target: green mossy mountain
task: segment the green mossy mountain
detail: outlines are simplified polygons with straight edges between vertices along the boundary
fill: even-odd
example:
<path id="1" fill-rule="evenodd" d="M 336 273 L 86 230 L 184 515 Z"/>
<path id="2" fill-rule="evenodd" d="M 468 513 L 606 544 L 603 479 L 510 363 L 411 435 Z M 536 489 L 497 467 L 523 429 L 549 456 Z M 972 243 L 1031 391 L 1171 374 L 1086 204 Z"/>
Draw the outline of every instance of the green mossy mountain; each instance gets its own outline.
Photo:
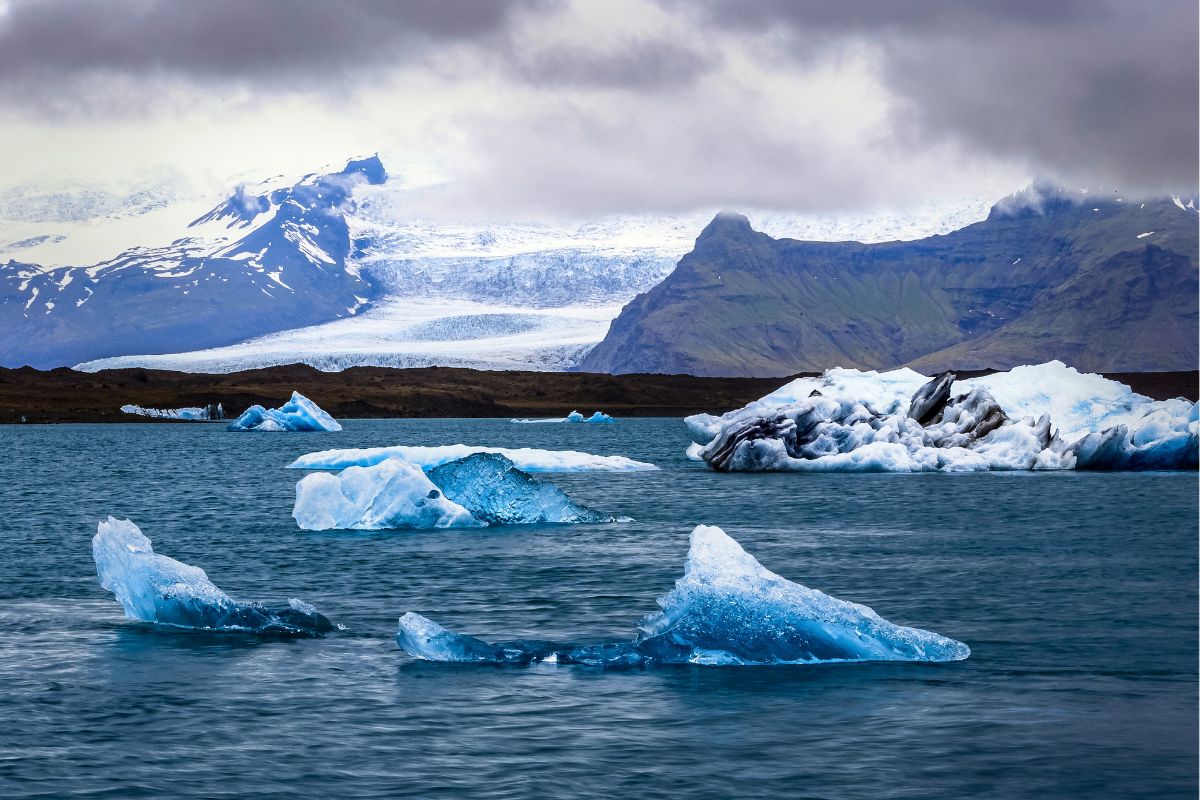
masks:
<path id="1" fill-rule="evenodd" d="M 1198 214 L 1173 199 L 1125 202 L 1034 186 L 995 205 L 987 220 L 948 234 L 915 241 L 876 243 L 777 240 L 754 230 L 745 216 L 722 212 L 702 231 L 693 248 L 662 283 L 631 301 L 579 367 L 582 371 L 681 373 L 708 376 L 781 376 L 837 366 L 878 369 L 909 365 L 922 370 L 1004 368 L 1059 359 L 1086 371 L 1195 370 L 1197 363 L 1197 289 Z"/>

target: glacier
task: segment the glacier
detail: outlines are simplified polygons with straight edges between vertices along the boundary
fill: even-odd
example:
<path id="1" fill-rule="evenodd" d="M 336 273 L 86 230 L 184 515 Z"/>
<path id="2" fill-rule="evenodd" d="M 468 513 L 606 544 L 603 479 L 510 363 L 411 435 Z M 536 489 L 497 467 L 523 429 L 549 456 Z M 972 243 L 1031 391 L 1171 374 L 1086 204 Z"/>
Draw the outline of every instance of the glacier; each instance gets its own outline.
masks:
<path id="1" fill-rule="evenodd" d="M 392 458 L 398 458 L 427 470 L 478 453 L 497 453 L 509 459 L 517 468 L 527 472 L 580 472 L 597 471 L 614 472 L 659 470 L 657 466 L 618 455 L 606 456 L 571 450 L 551 450 L 532 448 L 510 448 L 457 444 L 437 446 L 393 446 L 370 448 L 333 449 L 301 455 L 286 467 L 293 469 L 322 470 L 340 470 L 353 466 L 371 466 Z"/>
<path id="2" fill-rule="evenodd" d="M 296 599 L 290 599 L 286 607 L 275 608 L 233 600 L 209 580 L 204 570 L 154 552 L 151 542 L 132 521 L 111 517 L 99 523 L 91 545 L 100 585 L 115 595 L 128 619 L 193 630 L 247 633 L 296 637 L 319 637 L 333 629 L 332 623 L 308 604 Z"/>
<path id="3" fill-rule="evenodd" d="M 293 516 L 300 528 L 308 530 L 354 529 L 366 530 L 397 529 L 471 528 L 498 525 L 562 523 L 600 523 L 627 521 L 575 504 L 559 487 L 518 470 L 511 460 L 497 453 L 475 453 L 424 471 L 419 466 L 395 457 L 370 466 L 351 466 L 339 473 L 317 472 L 306 476 L 297 483 Z"/>
<path id="4" fill-rule="evenodd" d="M 784 578 L 766 569 L 719 527 L 700 525 L 693 530 L 684 573 L 672 590 L 658 600 L 661 611 L 643 618 L 635 640 L 593 645 L 566 644 L 536 640 L 515 640 L 492 643 L 450 631 L 421 615 L 409 611 L 400 618 L 395 641 L 410 656 L 431 661 L 522 665 L 538 662 L 616 667 L 633 667 L 672 664 L 731 666 L 893 661 L 914 662 L 952 662 L 966 659 L 971 653 L 968 645 L 926 630 L 892 624 L 866 606 L 841 600 Z"/>
<path id="5" fill-rule="evenodd" d="M 489 524 L 602 523 L 618 521 L 615 517 L 575 504 L 562 490 L 552 483 L 540 480 L 519 469 L 509 458 L 497 453 L 476 453 L 431 469 L 427 472 L 429 480 L 439 488 L 448 499 L 468 509 L 474 517 Z"/>
<path id="6" fill-rule="evenodd" d="M 317 531 L 340 529 L 376 530 L 402 528 L 426 529 L 483 527 L 485 523 L 475 518 L 466 508 L 446 498 L 418 466 L 399 459 L 389 459 L 372 466 L 352 466 L 337 474 L 315 473 L 306 476 L 297 483 L 293 517 L 301 529 Z"/>
<path id="7" fill-rule="evenodd" d="M 552 423 L 560 423 L 564 422 L 573 423 L 608 423 L 615 422 L 614 418 L 604 412 L 597 410 L 590 417 L 586 417 L 581 413 L 577 411 L 572 411 L 564 418 L 528 419 L 515 419 L 509 420 L 513 423 L 529 424 Z"/>
<path id="8" fill-rule="evenodd" d="M 278 409 L 266 409 L 260 405 L 252 405 L 227 427 L 231 431 L 312 431 L 335 432 L 343 430 L 341 425 L 313 402 L 298 392 L 293 391 L 290 400 Z"/>
<path id="9" fill-rule="evenodd" d="M 698 414 L 685 419 L 694 442 L 687 454 L 720 471 L 886 472 L 1017 470 L 1120 470 L 1196 468 L 1200 429 L 1196 404 L 1181 398 L 1159 402 L 1133 392 L 1128 386 L 1099 375 L 1082 373 L 1056 360 L 961 381 L 951 372 L 930 378 L 907 368 L 886 372 L 828 369 L 821 377 L 797 379 L 747 406 L 720 416 Z"/>
<path id="10" fill-rule="evenodd" d="M 131 404 L 122 405 L 120 409 L 125 414 L 165 419 L 175 419 L 191 421 L 216 421 L 224 418 L 224 411 L 222 403 L 208 405 L 204 407 L 190 407 L 171 409 L 147 408 Z"/>

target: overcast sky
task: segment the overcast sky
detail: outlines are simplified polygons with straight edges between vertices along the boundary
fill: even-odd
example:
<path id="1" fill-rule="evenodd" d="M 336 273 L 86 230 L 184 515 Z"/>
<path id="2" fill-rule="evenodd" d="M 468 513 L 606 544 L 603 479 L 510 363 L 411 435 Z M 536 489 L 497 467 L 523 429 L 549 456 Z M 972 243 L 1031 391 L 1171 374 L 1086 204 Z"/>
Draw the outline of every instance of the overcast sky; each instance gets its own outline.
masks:
<path id="1" fill-rule="evenodd" d="M 730 207 L 827 212 L 898 208 L 941 198 L 1003 195 L 1036 175 L 1125 192 L 1194 189 L 1197 183 L 1197 4 L 1195 0 L 1041 0 L 806 2 L 795 0 L 368 0 L 113 0 L 0 0 L 0 144 L 6 156 L 0 189 L 15 185 L 92 184 L 170 169 L 199 185 L 224 186 L 236 178 L 300 173 L 377 150 L 393 173 L 431 188 L 420 196 L 431 207 L 488 216 L 575 215 Z"/>

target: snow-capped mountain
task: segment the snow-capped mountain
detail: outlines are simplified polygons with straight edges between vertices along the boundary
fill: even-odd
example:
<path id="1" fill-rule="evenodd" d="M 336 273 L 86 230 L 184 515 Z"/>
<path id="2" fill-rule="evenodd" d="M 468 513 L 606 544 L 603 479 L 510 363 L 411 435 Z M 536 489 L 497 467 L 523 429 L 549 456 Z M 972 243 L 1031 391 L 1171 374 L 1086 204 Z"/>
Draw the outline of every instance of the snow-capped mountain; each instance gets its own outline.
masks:
<path id="1" fill-rule="evenodd" d="M 82 369 L 140 366 L 219 372 L 302 361 L 326 370 L 358 365 L 422 366 L 434 364 L 489 368 L 568 369 L 602 339 L 623 304 L 659 283 L 689 249 L 711 215 L 620 216 L 573 224 L 459 223 L 406 217 L 408 187 L 389 177 L 377 156 L 349 162 L 345 168 L 292 181 L 278 177 L 254 186 L 240 186 L 207 211 L 168 181 L 138 185 L 129 193 L 93 191 L 8 194 L 0 202 L 0 286 L 0 364 L 46 367 L 79 364 Z M 909 214 L 874 217 L 811 217 L 756 213 L 757 224 L 776 235 L 807 239 L 887 240 L 939 234 L 984 217 L 989 204 L 979 201 L 923 208 Z M 117 248 L 97 231 L 137 237 L 138 246 Z M 86 252 L 107 253 L 118 253 L 87 261 Z"/>

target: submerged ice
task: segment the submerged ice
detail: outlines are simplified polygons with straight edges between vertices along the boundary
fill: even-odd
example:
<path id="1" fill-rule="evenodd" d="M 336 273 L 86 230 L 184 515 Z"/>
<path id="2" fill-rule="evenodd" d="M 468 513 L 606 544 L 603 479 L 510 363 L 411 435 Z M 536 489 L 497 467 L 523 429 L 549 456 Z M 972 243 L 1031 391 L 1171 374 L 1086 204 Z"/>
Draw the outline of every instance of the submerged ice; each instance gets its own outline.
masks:
<path id="1" fill-rule="evenodd" d="M 427 478 L 439 487 L 446 497 L 468 509 L 475 518 L 491 524 L 582 523 L 601 523 L 617 521 L 613 517 L 576 504 L 560 489 L 552 483 L 538 479 L 518 469 L 510 459 L 498 453 L 478 453 L 431 469 Z"/>
<path id="2" fill-rule="evenodd" d="M 227 427 L 229 431 L 315 431 L 336 432 L 342 430 L 341 425 L 312 401 L 294 390 L 289 401 L 278 409 L 267 409 L 260 405 L 252 405 Z"/>
<path id="3" fill-rule="evenodd" d="M 497 453 L 476 453 L 425 471 L 416 465 L 394 457 L 368 467 L 350 467 L 335 475 L 324 472 L 310 474 L 297 483 L 293 516 L 303 530 L 348 529 L 461 528 L 497 525 L 555 523 L 605 523 L 617 519 L 574 503 L 559 487 L 518 470 L 511 460 Z"/>
<path id="4" fill-rule="evenodd" d="M 700 414 L 686 420 L 697 443 L 687 453 L 722 471 L 959 471 L 1049 469 L 1176 469 L 1197 467 L 1197 405 L 1183 399 L 1156 401 L 1135 393 L 1127 386 L 1098 375 L 1082 374 L 1058 361 L 962 381 L 949 372 L 930 379 L 906 368 L 884 373 L 831 369 L 819 378 L 800 378 L 743 408 L 718 417 Z"/>
<path id="5" fill-rule="evenodd" d="M 478 453 L 496 453 L 508 458 L 517 468 L 527 472 L 577 472 L 600 471 L 613 472 L 658 470 L 655 465 L 620 456 L 605 456 L 570 450 L 550 450 L 531 448 L 506 448 L 458 444 L 439 446 L 395 446 L 371 448 L 333 449 L 302 455 L 290 464 L 288 468 L 314 470 L 339 470 L 354 466 L 371 466 L 392 458 L 398 458 L 428 469 Z"/>
<path id="6" fill-rule="evenodd" d="M 491 642 L 455 633 L 412 611 L 400 617 L 396 643 L 408 654 L 425 660 L 499 664 L 524 664 L 547 661 L 615 667 L 663 664 L 739 665 L 804 664 L 859 661 L 949 662 L 968 658 L 970 651 L 967 645 L 932 632 L 893 624 L 863 605 L 841 600 L 788 580 L 766 569 L 720 528 L 702 525 L 693 530 L 685 571 L 673 589 L 658 601 L 661 611 L 644 618 L 634 641 L 589 645 L 579 645 L 530 640 Z"/>
<path id="7" fill-rule="evenodd" d="M 208 631 L 236 632 L 301 637 L 321 636 L 332 629 L 332 623 L 306 603 L 292 598 L 285 607 L 270 608 L 257 603 L 244 603 L 232 599 L 209 580 L 204 570 L 154 552 L 151 541 L 129 520 L 110 518 L 100 523 L 92 542 L 93 555 L 100 584 L 114 595 L 123 607 L 126 618 L 175 627 Z"/>

